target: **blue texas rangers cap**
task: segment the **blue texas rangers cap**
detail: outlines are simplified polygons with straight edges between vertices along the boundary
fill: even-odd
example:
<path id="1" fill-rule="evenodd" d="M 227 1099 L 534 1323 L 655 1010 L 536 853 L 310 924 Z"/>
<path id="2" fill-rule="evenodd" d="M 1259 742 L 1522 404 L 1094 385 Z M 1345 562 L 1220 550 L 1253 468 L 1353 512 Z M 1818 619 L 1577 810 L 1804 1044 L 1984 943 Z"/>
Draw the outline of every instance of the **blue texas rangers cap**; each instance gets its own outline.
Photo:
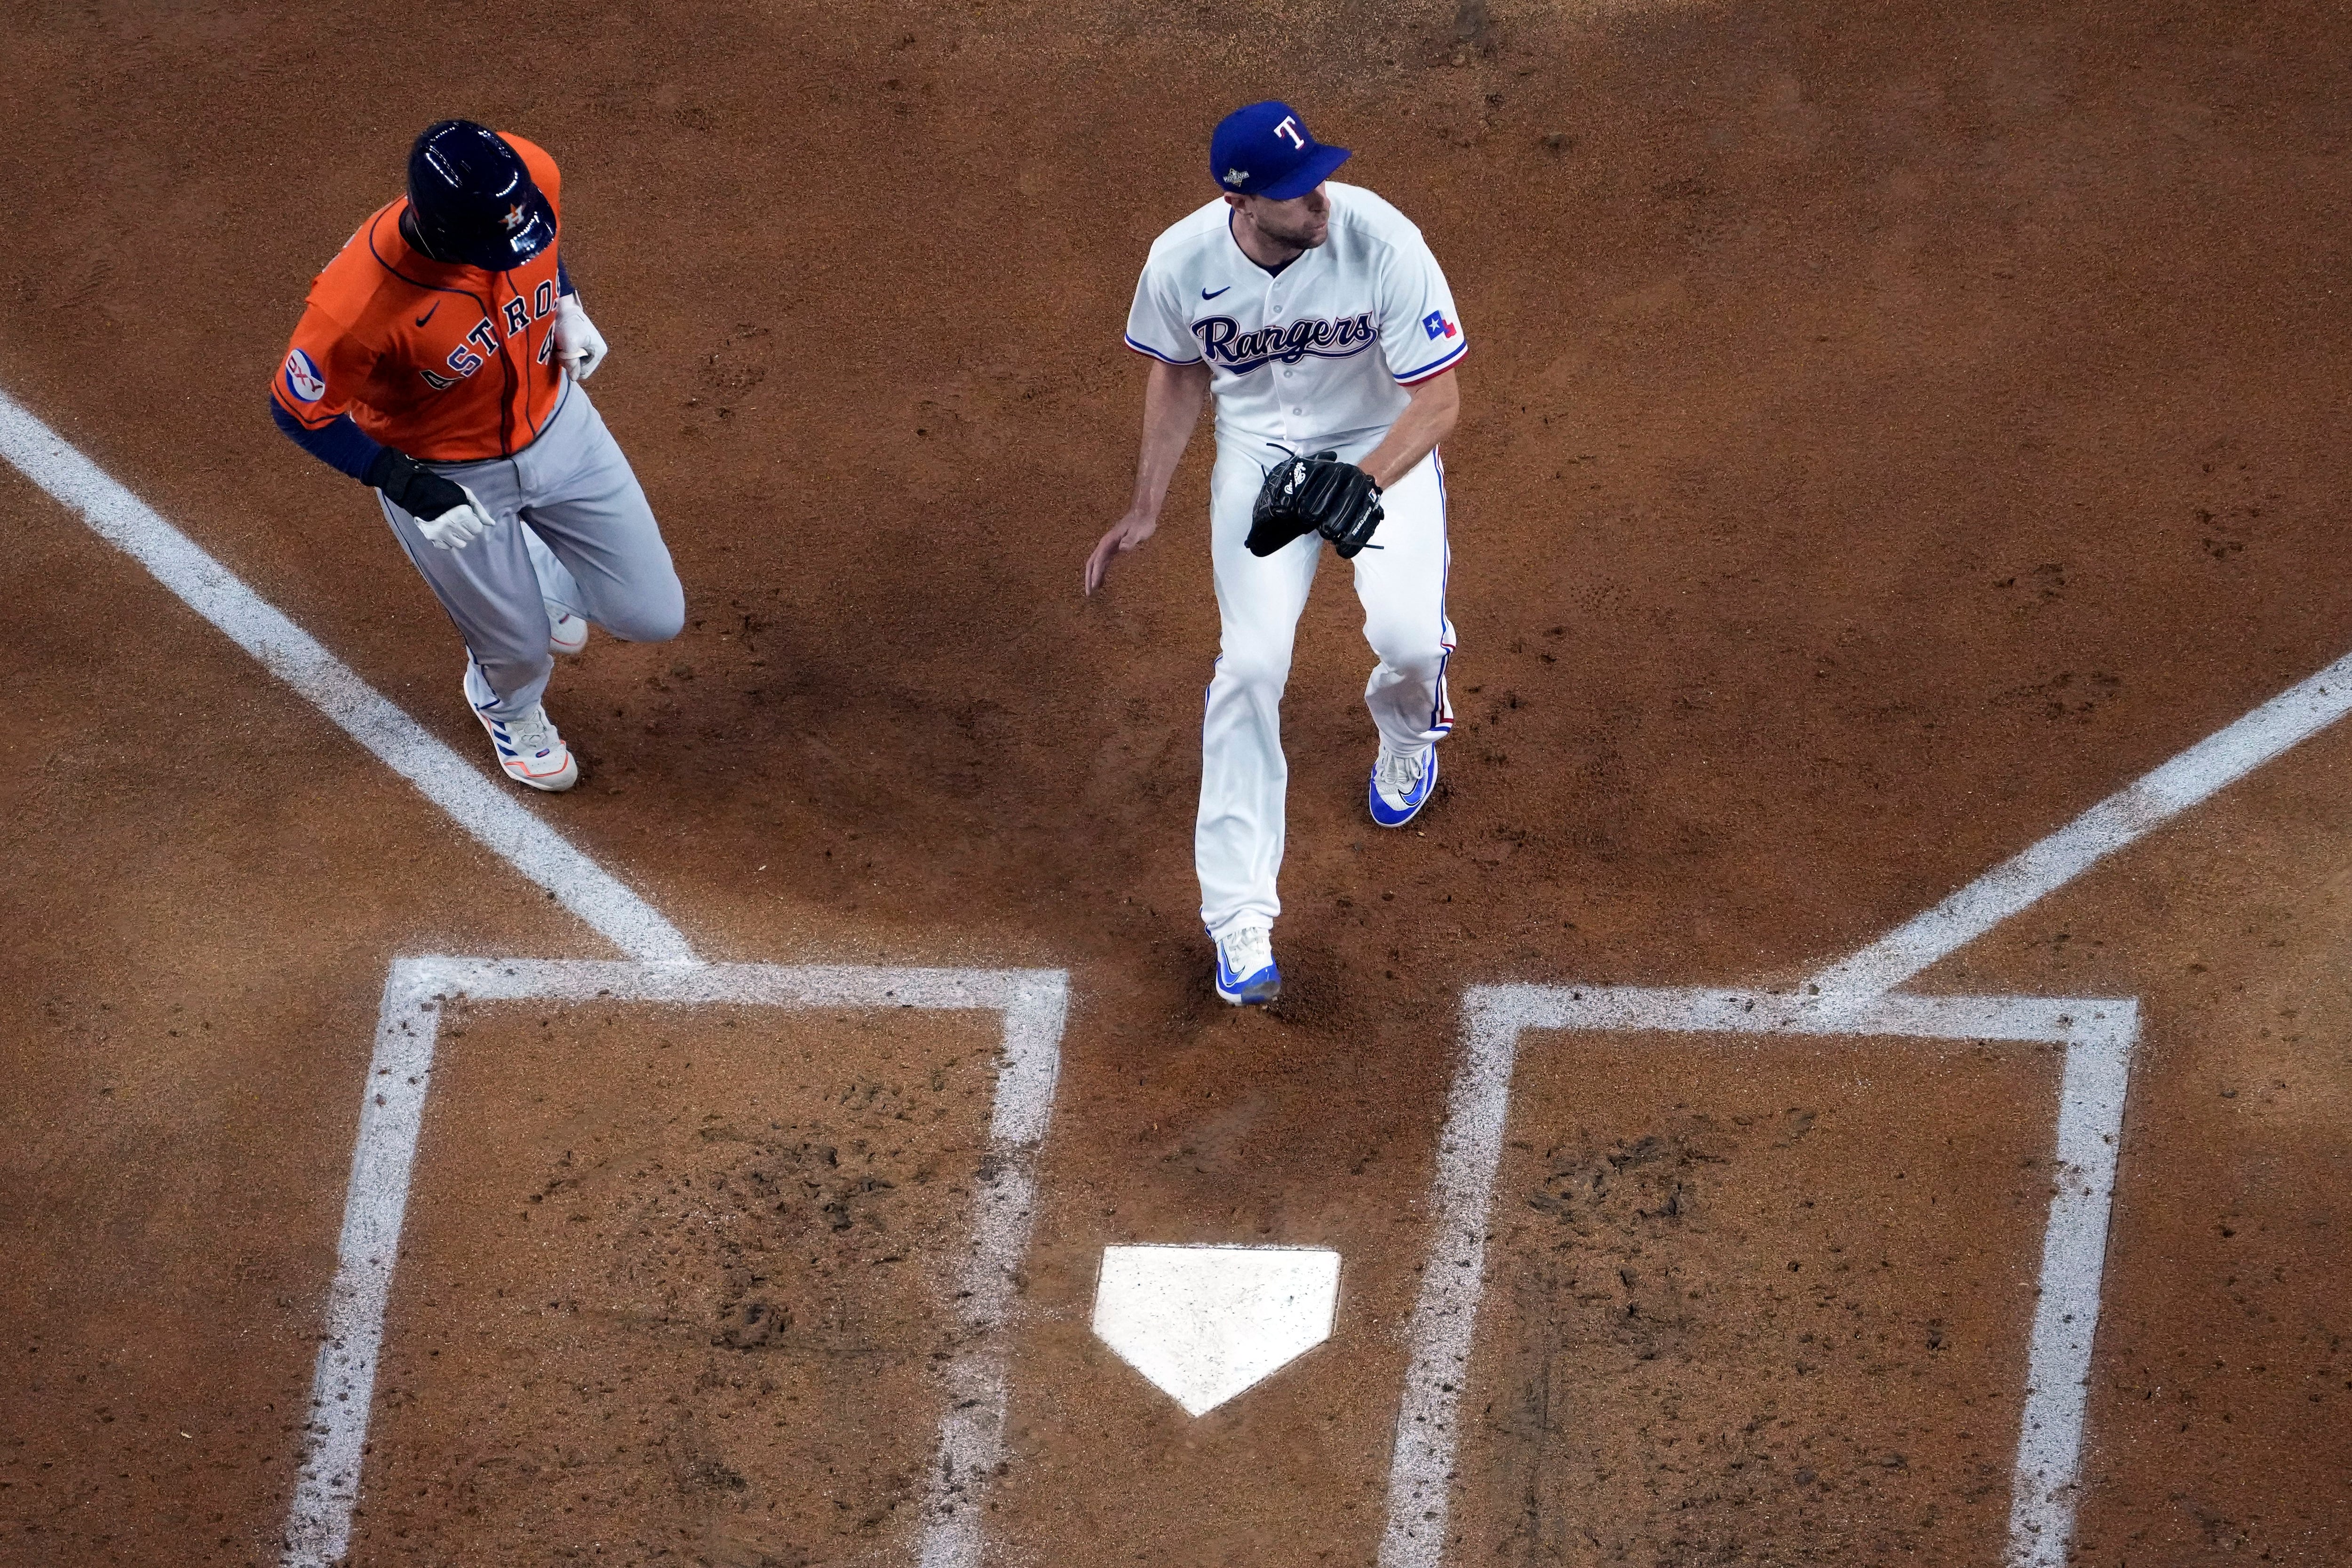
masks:
<path id="1" fill-rule="evenodd" d="M 1307 194 L 1319 185 L 1351 155 L 1349 150 L 1317 142 L 1296 110 L 1280 101 L 1265 101 L 1235 110 L 1221 120 L 1213 136 L 1210 152 L 1213 177 L 1224 191 L 1286 200 Z"/>

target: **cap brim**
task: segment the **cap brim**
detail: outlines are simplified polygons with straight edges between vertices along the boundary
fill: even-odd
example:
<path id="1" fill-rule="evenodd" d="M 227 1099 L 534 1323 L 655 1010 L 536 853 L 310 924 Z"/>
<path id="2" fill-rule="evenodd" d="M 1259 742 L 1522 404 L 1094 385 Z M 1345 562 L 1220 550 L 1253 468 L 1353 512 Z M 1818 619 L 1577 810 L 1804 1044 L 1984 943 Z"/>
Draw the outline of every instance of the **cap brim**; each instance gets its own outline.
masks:
<path id="1" fill-rule="evenodd" d="M 1271 200 L 1287 200 L 1305 195 L 1321 184 L 1352 155 L 1349 149 L 1319 144 L 1286 179 L 1255 193 Z"/>

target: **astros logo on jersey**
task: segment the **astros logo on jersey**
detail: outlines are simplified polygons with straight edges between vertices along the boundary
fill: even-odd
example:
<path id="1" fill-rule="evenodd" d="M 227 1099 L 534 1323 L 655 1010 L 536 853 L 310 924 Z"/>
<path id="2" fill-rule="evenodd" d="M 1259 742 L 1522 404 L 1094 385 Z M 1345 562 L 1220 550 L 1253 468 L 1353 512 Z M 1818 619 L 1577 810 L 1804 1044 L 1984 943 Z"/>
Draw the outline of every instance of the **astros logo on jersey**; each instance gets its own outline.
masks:
<path id="1" fill-rule="evenodd" d="M 497 355 L 503 341 L 525 335 L 535 322 L 551 314 L 555 308 L 555 279 L 541 279 L 528 306 L 519 295 L 505 300 L 499 309 L 497 320 L 483 317 L 448 350 L 442 361 L 453 374 L 446 376 L 425 365 L 415 365 L 416 373 L 436 392 L 446 391 L 475 373 Z M 548 363 L 554 351 L 553 333 L 543 334 L 535 357 L 540 365 Z"/>

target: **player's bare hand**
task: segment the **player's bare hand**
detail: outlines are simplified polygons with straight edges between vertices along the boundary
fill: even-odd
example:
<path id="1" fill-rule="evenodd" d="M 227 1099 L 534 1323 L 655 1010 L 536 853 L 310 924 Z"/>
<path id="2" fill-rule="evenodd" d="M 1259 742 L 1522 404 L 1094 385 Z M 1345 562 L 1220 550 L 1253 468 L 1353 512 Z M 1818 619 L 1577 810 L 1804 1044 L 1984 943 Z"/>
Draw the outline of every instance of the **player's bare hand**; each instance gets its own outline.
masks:
<path id="1" fill-rule="evenodd" d="M 1086 564 L 1083 583 L 1083 592 L 1089 597 L 1103 584 L 1114 557 L 1134 551 L 1157 530 L 1157 518 L 1130 512 L 1111 528 L 1094 549 Z"/>
<path id="2" fill-rule="evenodd" d="M 559 361 L 576 382 L 585 382 L 608 355 L 607 344 L 574 293 L 562 296 L 558 303 L 554 329 Z"/>

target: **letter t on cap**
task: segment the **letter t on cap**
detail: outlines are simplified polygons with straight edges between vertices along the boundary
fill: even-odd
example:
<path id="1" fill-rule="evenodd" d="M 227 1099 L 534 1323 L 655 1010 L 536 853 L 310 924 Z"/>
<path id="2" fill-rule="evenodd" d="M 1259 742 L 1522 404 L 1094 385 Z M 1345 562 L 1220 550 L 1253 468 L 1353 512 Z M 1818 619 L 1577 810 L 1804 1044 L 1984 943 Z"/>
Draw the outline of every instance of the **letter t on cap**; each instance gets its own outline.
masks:
<path id="1" fill-rule="evenodd" d="M 1279 201 L 1304 196 L 1316 189 L 1350 156 L 1348 150 L 1318 142 L 1297 111 L 1285 103 L 1272 100 L 1248 105 L 1225 117 L 1215 129 L 1211 144 L 1212 180 L 1228 193 L 1254 194 Z"/>

